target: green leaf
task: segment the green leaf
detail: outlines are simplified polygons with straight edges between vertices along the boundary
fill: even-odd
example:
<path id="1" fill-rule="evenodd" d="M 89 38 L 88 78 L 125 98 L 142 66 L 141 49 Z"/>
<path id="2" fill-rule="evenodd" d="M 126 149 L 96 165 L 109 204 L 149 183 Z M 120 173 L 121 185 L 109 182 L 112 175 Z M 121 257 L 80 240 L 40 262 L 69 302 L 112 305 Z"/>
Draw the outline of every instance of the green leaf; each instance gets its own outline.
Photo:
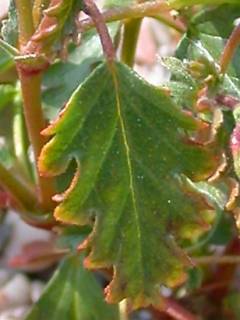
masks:
<path id="1" fill-rule="evenodd" d="M 197 95 L 199 89 L 199 85 L 195 79 L 191 75 L 188 69 L 187 61 L 182 62 L 182 61 L 174 57 L 168 57 L 162 59 L 163 64 L 171 73 L 171 81 L 167 82 L 167 86 L 170 90 L 170 93 L 176 104 L 184 108 L 188 109 L 192 109 L 195 103 L 196 103 Z"/>
<path id="2" fill-rule="evenodd" d="M 69 227 L 64 226 L 64 227 L 61 231 L 60 236 L 57 240 L 57 245 L 61 247 L 68 248 L 69 248 L 74 251 L 75 251 L 77 247 L 86 237 L 90 232 L 91 230 L 92 229 L 87 226 L 83 227 L 75 226 L 67 226 Z"/>
<path id="3" fill-rule="evenodd" d="M 188 179 L 184 180 L 190 189 L 190 190 L 198 192 L 202 194 L 210 205 L 216 208 L 216 218 L 212 227 L 207 234 L 205 234 L 197 239 L 197 241 L 189 246 L 187 250 L 192 252 L 197 249 L 201 247 L 206 246 L 212 244 L 219 245 L 223 245 L 229 241 L 233 235 L 233 228 L 231 216 L 226 211 L 229 201 L 232 197 L 234 187 L 233 180 L 229 179 L 218 179 L 217 182 L 197 182 L 193 183 Z"/>
<path id="4" fill-rule="evenodd" d="M 54 4 L 53 2 L 48 8 L 43 11 L 43 17 L 38 28 L 34 34 L 30 41 L 40 46 L 41 53 L 45 54 L 49 54 L 53 48 L 53 46 L 59 46 L 59 41 L 63 40 L 63 38 L 71 33 L 71 36 L 74 33 L 73 26 L 75 26 L 74 20 L 82 7 L 82 1 L 76 0 L 64 0 Z"/>
<path id="5" fill-rule="evenodd" d="M 82 256 L 70 256 L 64 260 L 57 270 L 37 303 L 33 307 L 30 313 L 26 318 L 26 320 L 43 320 L 47 319 L 56 320 L 97 320 L 101 319 L 112 320 L 119 320 L 118 307 L 109 305 L 104 302 L 102 290 L 92 274 L 84 269 L 82 265 Z"/>
<path id="6" fill-rule="evenodd" d="M 0 163 L 2 164 L 9 169 L 11 168 L 14 162 L 14 157 L 5 138 L 1 136 L 0 137 Z"/>
<path id="7" fill-rule="evenodd" d="M 199 32 L 214 36 L 219 36 L 223 38 L 228 38 L 230 35 L 234 27 L 236 19 L 240 17 L 240 3 L 234 5 L 228 5 L 228 4 L 209 9 L 205 9 L 201 11 L 195 16 L 193 17 L 192 22 L 193 26 L 191 28 L 195 25 Z"/>
<path id="8" fill-rule="evenodd" d="M 115 266 L 114 278 L 108 290 L 108 300 L 115 302 L 127 297 L 131 298 L 135 306 L 151 303 L 159 295 L 158 284 L 173 285 L 182 278 L 184 267 L 174 243 L 174 237 L 178 239 L 185 235 L 192 236 L 190 230 L 200 228 L 200 212 L 206 208 L 200 195 L 185 190 L 182 176 L 200 180 L 208 177 L 215 169 L 217 157 L 214 146 L 206 146 L 187 142 L 188 136 L 185 132 L 202 127 L 203 123 L 182 112 L 163 91 L 148 84 L 126 66 L 118 62 L 110 68 L 106 63 L 99 66 L 92 74 L 73 94 L 60 118 L 43 132 L 54 137 L 44 148 L 38 161 L 41 174 L 50 176 L 59 175 L 67 169 L 69 161 L 74 157 L 80 167 L 71 185 L 62 197 L 63 202 L 55 209 L 55 217 L 66 223 L 82 225 L 89 224 L 96 217 L 94 230 L 84 245 L 91 250 L 85 265 L 95 268 Z"/>
<path id="9" fill-rule="evenodd" d="M 187 34 L 183 39 L 177 51 L 177 56 L 182 59 L 198 60 L 204 57 L 210 64 L 215 65 L 216 72 L 219 69 L 218 62 L 224 49 L 227 39 L 224 38 L 230 35 L 234 27 L 234 22 L 236 18 L 240 13 L 240 5 L 224 5 L 208 10 L 204 10 L 193 19 L 193 24 Z M 212 102 L 217 95 L 232 97 L 239 101 L 240 97 L 240 72 L 239 61 L 240 50 L 238 48 L 231 62 L 228 67 L 227 72 L 224 76 L 219 77 L 215 76 L 215 82 L 212 90 L 208 90 L 208 95 L 212 97 Z M 240 163 L 239 144 L 239 137 L 240 127 L 238 123 L 238 119 L 235 117 L 236 126 L 231 136 L 223 147 L 228 148 L 230 143 L 235 172 L 239 178 L 240 175 L 239 164 Z M 225 21 L 223 18 L 224 12 L 229 16 Z M 235 109 L 234 116 L 240 111 Z M 219 102 L 219 108 L 224 108 L 224 104 L 223 107 Z"/>
<path id="10" fill-rule="evenodd" d="M 11 0 L 10 3 L 8 13 L 8 17 L 7 19 L 2 21 L 2 23 L 1 34 L 4 41 L 15 47 L 17 47 L 18 33 L 18 28 L 17 11 L 15 7 L 15 3 L 14 0 Z"/>
<path id="11" fill-rule="evenodd" d="M 194 290 L 200 288 L 202 284 L 203 278 L 203 273 L 201 269 L 196 267 L 188 270 L 188 277 L 187 288 L 190 290 Z"/>
<path id="12" fill-rule="evenodd" d="M 178 58 L 183 59 L 195 60 L 201 57 L 203 57 L 216 65 L 219 60 L 227 39 L 233 30 L 235 20 L 240 14 L 240 4 L 238 5 L 224 5 L 211 9 L 206 9 L 202 11 L 194 17 L 187 33 L 181 42 L 176 53 Z M 240 78 L 240 70 L 238 61 L 238 57 L 240 52 L 238 48 L 235 56 L 228 69 L 228 76 L 236 78 Z M 225 85 L 230 86 L 227 82 L 229 80 L 225 78 L 225 82 L 222 87 Z M 230 80 L 234 82 L 235 78 Z"/>
<path id="13" fill-rule="evenodd" d="M 11 68 L 14 64 L 14 61 L 12 57 L 4 50 L 0 47 L 0 75 L 4 72 Z"/>

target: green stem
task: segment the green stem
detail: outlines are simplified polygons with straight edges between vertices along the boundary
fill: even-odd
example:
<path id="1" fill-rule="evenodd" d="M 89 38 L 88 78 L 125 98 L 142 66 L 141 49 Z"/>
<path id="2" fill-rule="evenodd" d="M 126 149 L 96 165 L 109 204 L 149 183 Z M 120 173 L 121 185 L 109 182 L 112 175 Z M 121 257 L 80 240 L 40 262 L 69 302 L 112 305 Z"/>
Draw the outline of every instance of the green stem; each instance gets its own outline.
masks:
<path id="1" fill-rule="evenodd" d="M 107 10 L 101 14 L 105 22 L 110 22 L 122 20 L 127 19 L 132 19 L 148 17 L 158 16 L 162 13 L 167 12 L 171 9 L 165 1 L 161 0 L 152 1 L 133 5 L 126 7 L 119 7 Z M 92 19 L 86 18 L 88 19 L 83 19 L 78 22 L 78 28 L 80 32 L 87 31 L 95 26 L 94 21 L 93 23 Z"/>
<path id="2" fill-rule="evenodd" d="M 38 203 L 37 199 L 34 192 L 24 183 L 19 179 L 17 178 L 16 177 L 14 173 L 7 169 L 0 163 L 0 184 L 2 187 L 4 189 L 12 196 L 23 209 L 27 211 L 31 211 L 31 212 L 36 210 Z"/>
<path id="3" fill-rule="evenodd" d="M 35 163 L 37 163 L 41 150 L 47 140 L 41 135 L 41 131 L 46 127 L 41 105 L 41 80 L 42 76 L 40 71 L 36 72 L 26 71 L 20 63 L 17 63 L 17 68 L 18 74 L 21 84 L 22 94 L 24 105 L 24 113 L 29 139 L 32 145 L 35 159 Z M 25 47 L 34 32 L 34 26 L 32 14 L 32 0 L 15 0 L 17 9 L 19 25 L 19 37 L 20 51 L 24 52 Z M 42 178 L 38 173 L 38 169 L 37 171 L 39 198 L 39 202 L 42 208 L 47 211 L 54 209 L 52 198 L 54 191 L 52 180 Z"/>
<path id="4" fill-rule="evenodd" d="M 135 19 L 126 21 L 124 24 L 123 40 L 121 56 L 121 60 L 126 64 L 131 67 L 134 65 L 136 48 L 140 29 L 142 20 L 140 17 L 139 19 Z"/>
<path id="5" fill-rule="evenodd" d="M 224 73 L 226 72 L 229 65 L 236 51 L 236 50 L 240 43 L 240 24 L 238 24 L 234 29 L 226 44 L 220 59 L 220 61 L 219 63 L 221 68 L 221 72 Z"/>
<path id="6" fill-rule="evenodd" d="M 212 6 L 224 4 L 239 4 L 239 0 L 170 0 L 169 3 L 171 7 L 175 9 L 179 9 L 185 7 L 185 6 L 202 5 L 210 5 Z"/>
<path id="7" fill-rule="evenodd" d="M 29 180 L 32 180 L 32 170 L 28 155 L 28 151 L 29 143 L 28 143 L 26 127 L 23 115 L 21 103 L 20 101 L 16 101 L 15 104 L 14 116 L 13 121 L 13 133 L 14 151 L 17 161 L 19 165 L 20 169 Z"/>
<path id="8" fill-rule="evenodd" d="M 151 17 L 163 24 L 173 29 L 181 34 L 185 33 L 186 31 L 186 27 L 183 26 L 183 24 L 177 23 L 177 21 L 172 18 L 167 17 L 163 15 L 156 15 Z"/>
<path id="9" fill-rule="evenodd" d="M 17 10 L 18 17 L 19 33 L 19 40 L 20 48 L 24 47 L 27 43 L 31 36 L 33 35 L 34 31 L 34 27 L 32 13 L 32 1 L 30 0 L 15 0 L 15 2 Z"/>
<path id="10" fill-rule="evenodd" d="M 197 316 L 193 314 L 182 306 L 176 301 L 170 298 L 161 297 L 159 303 L 154 305 L 153 307 L 160 312 L 161 312 L 168 315 L 169 316 L 173 319 L 178 320 L 197 320 L 198 318 Z"/>
<path id="11" fill-rule="evenodd" d="M 109 33 L 103 17 L 101 13 L 95 3 L 94 0 L 84 0 L 84 3 L 87 10 L 87 12 L 91 17 L 99 35 L 104 53 L 108 61 L 113 61 L 115 58 L 115 50 Z"/>
<path id="12" fill-rule="evenodd" d="M 33 7 L 33 19 L 34 27 L 37 28 L 41 20 L 43 11 L 44 10 L 48 7 L 50 0 L 34 0 Z"/>
<path id="13" fill-rule="evenodd" d="M 24 112 L 28 134 L 32 145 L 36 164 L 42 148 L 46 142 L 46 138 L 41 135 L 41 132 L 46 126 L 42 111 L 41 104 L 41 74 L 34 74 L 30 75 L 25 72 L 20 66 L 18 72 L 21 84 L 22 93 L 24 105 Z M 52 210 L 54 206 L 52 199 L 54 193 L 54 189 L 53 185 L 52 180 L 42 177 L 38 174 L 39 201 L 42 207 L 46 210 Z"/>
<path id="14" fill-rule="evenodd" d="M 216 264 L 239 264 L 240 262 L 240 256 L 238 255 L 226 255 L 222 256 L 204 256 L 193 258 L 192 261 L 197 265 Z"/>

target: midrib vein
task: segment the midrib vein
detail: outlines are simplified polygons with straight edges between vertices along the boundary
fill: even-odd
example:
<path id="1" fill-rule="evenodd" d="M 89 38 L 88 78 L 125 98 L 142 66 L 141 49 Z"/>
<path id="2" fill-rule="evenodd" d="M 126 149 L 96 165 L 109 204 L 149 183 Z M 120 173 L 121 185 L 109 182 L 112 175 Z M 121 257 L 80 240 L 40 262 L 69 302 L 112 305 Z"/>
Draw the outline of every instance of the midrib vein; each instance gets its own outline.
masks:
<path id="1" fill-rule="evenodd" d="M 136 196 L 135 190 L 134 188 L 133 173 L 133 169 L 131 160 L 130 155 L 130 149 L 126 131 L 126 127 L 124 121 L 122 113 L 120 100 L 118 88 L 118 80 L 117 78 L 115 66 L 113 66 L 115 67 L 110 69 L 113 77 L 113 79 L 116 95 L 116 102 L 117 112 L 120 124 L 122 134 L 123 138 L 123 141 L 126 152 L 127 164 L 130 178 L 129 180 L 129 184 L 132 198 L 133 206 L 133 210 L 137 227 L 137 233 L 139 242 L 138 249 L 139 254 L 139 258 L 141 262 L 141 266 L 143 266 L 142 248 L 141 247 L 142 240 L 140 227 L 140 223 L 138 215 Z M 143 268 L 141 268 L 141 272 L 142 278 L 144 277 L 144 273 Z"/>

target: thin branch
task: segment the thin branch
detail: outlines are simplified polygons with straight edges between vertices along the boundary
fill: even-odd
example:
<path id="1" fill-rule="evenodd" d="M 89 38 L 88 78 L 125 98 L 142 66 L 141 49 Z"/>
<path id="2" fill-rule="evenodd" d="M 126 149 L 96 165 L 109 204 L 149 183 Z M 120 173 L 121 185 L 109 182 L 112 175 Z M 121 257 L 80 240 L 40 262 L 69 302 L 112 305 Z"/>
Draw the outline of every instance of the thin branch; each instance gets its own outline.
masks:
<path id="1" fill-rule="evenodd" d="M 20 68 L 18 68 L 18 72 L 21 84 L 23 100 L 24 102 L 24 112 L 26 123 L 27 128 L 29 136 L 33 149 L 36 164 L 42 148 L 46 142 L 46 138 L 41 135 L 41 132 L 46 126 L 41 106 L 41 74 L 26 75 L 24 71 Z M 38 175 L 38 181 L 39 201 L 45 210 L 49 210 L 53 209 L 54 205 L 52 198 L 54 192 L 55 194 L 52 180 L 42 177 Z"/>
<path id="2" fill-rule="evenodd" d="M 115 58 L 115 50 L 109 33 L 107 28 L 103 17 L 101 13 L 96 5 L 93 0 L 84 0 L 84 1 L 86 8 L 86 13 L 90 15 L 95 25 L 99 35 L 102 44 L 103 50 L 106 56 L 106 57 L 109 61 L 113 61 Z"/>
<path id="3" fill-rule="evenodd" d="M 49 1 L 51 0 L 34 0 L 33 7 L 33 19 L 34 27 L 37 28 L 41 20 L 43 11 L 46 9 L 49 4 Z"/>
<path id="4" fill-rule="evenodd" d="M 180 9 L 180 8 L 192 6 L 197 5 L 212 5 L 210 6 L 225 4 L 239 4 L 239 0 L 169 0 L 170 5 L 175 9 Z"/>
<path id="5" fill-rule="evenodd" d="M 134 5 L 126 7 L 119 7 L 108 10 L 102 13 L 103 20 L 106 22 L 110 22 L 122 20 L 127 19 L 134 19 L 138 18 L 159 16 L 161 12 L 162 13 L 167 12 L 171 9 L 169 5 L 165 1 L 161 0 L 155 0 L 157 1 L 152 1 Z M 89 18 L 79 20 L 78 24 L 78 28 L 80 32 L 87 31 L 95 26 L 93 20 Z"/>
<path id="6" fill-rule="evenodd" d="M 240 24 L 238 24 L 234 29 L 226 44 L 220 59 L 220 61 L 219 63 L 221 68 L 221 72 L 224 74 L 226 71 L 236 51 L 236 50 L 240 43 Z"/>
<path id="7" fill-rule="evenodd" d="M 172 16 L 171 15 L 169 12 L 166 12 L 165 14 L 149 16 L 149 17 L 153 18 L 163 24 L 173 29 L 179 33 L 182 34 L 186 32 L 187 28 L 182 21 L 180 21 L 176 16 L 176 18 Z"/>
<path id="8" fill-rule="evenodd" d="M 18 100 L 15 102 L 13 120 L 12 132 L 14 153 L 20 170 L 21 170 L 28 180 L 32 181 L 33 176 L 32 173 L 32 169 L 29 157 L 28 156 L 28 151 L 29 143 L 27 135 L 27 131 L 24 119 L 23 113 L 22 106 L 21 102 Z"/>
<path id="9" fill-rule="evenodd" d="M 154 310 L 155 308 L 157 312 L 168 314 L 167 315 L 176 320 L 198 320 L 198 317 L 187 310 L 175 300 L 170 298 L 161 297 L 159 303 L 160 304 L 154 305 Z"/>
<path id="10" fill-rule="evenodd" d="M 36 197 L 34 191 L 29 188 L 26 184 L 16 177 L 14 173 L 7 169 L 0 163 L 0 184 L 2 187 L 4 189 L 11 195 L 13 199 L 17 201 L 17 202 L 23 209 L 34 212 L 36 210 L 38 202 Z"/>
<path id="11" fill-rule="evenodd" d="M 197 264 L 195 265 L 215 264 L 239 264 L 240 262 L 240 256 L 238 255 L 226 255 L 222 256 L 203 256 L 195 258 L 192 259 L 193 263 Z"/>
<path id="12" fill-rule="evenodd" d="M 221 305 L 226 295 L 228 294 L 230 286 L 232 282 L 238 265 L 234 263 L 235 264 L 216 264 L 214 269 L 212 270 L 212 274 L 210 273 L 207 280 L 203 283 L 202 287 L 204 287 L 209 286 L 214 284 L 214 285 L 220 281 L 226 283 L 226 285 L 212 290 L 207 294 L 207 298 L 211 300 L 214 304 Z M 222 256 L 237 255 L 239 256 L 240 252 L 240 241 L 238 237 L 234 237 L 226 247 Z"/>
<path id="13" fill-rule="evenodd" d="M 15 48 L 6 42 L 4 40 L 0 39 L 0 44 L 1 50 L 2 48 L 5 52 L 13 57 L 15 57 L 15 56 L 19 55 L 19 51 Z"/>
<path id="14" fill-rule="evenodd" d="M 32 35 L 34 32 L 34 27 L 32 13 L 32 4 L 31 0 L 15 0 L 15 4 L 16 4 L 18 18 L 19 32 L 19 42 L 20 48 L 23 48 L 27 43 L 29 39 Z"/>
<path id="15" fill-rule="evenodd" d="M 36 164 L 41 150 L 46 141 L 44 137 L 41 135 L 41 131 L 46 127 L 41 105 L 41 72 L 27 72 L 20 63 L 17 62 L 16 65 L 20 81 L 24 105 L 24 114 L 30 142 L 31 142 L 33 148 L 35 159 Z M 34 32 L 34 27 L 32 13 L 32 0 L 16 0 L 16 5 L 18 14 L 19 28 L 19 34 L 20 52 L 25 54 L 26 46 Z M 38 173 L 38 180 L 39 202 L 44 210 L 51 210 L 54 206 L 52 199 L 54 192 L 52 181 L 41 177 Z"/>
<path id="16" fill-rule="evenodd" d="M 135 55 L 139 33 L 141 25 L 142 19 L 138 18 L 139 19 L 135 19 L 129 20 L 124 23 L 123 42 L 122 44 L 121 59 L 124 63 L 131 67 L 134 65 Z"/>

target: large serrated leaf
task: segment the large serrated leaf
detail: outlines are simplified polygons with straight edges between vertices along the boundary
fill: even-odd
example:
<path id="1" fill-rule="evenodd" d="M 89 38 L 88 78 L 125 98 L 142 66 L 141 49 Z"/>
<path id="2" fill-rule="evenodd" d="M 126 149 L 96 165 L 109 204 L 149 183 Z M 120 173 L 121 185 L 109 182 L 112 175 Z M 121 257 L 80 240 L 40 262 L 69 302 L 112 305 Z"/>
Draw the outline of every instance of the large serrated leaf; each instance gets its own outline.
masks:
<path id="1" fill-rule="evenodd" d="M 82 266 L 82 256 L 72 256 L 65 259 L 57 270 L 37 303 L 33 307 L 30 313 L 26 318 L 26 320 L 43 320 L 47 319 L 56 320 L 97 320 L 101 319 L 108 320 L 119 320 L 118 307 L 107 305 L 104 301 L 102 291 L 99 285 L 92 274 L 88 271 L 84 270 Z"/>
<path id="2" fill-rule="evenodd" d="M 58 120 L 45 130 L 44 134 L 54 136 L 41 153 L 39 164 L 40 172 L 45 175 L 58 175 L 65 171 L 71 158 L 75 158 L 79 165 L 79 169 L 69 189 L 63 196 L 63 202 L 55 209 L 55 217 L 63 222 L 82 225 L 90 223 L 93 217 L 96 217 L 94 230 L 86 242 L 91 251 L 85 263 L 90 267 L 108 267 L 113 265 L 115 269 L 114 278 L 108 290 L 108 299 L 115 302 L 127 297 L 131 298 L 136 306 L 153 302 L 158 292 L 158 284 L 172 285 L 179 281 L 184 267 L 177 254 L 178 250 L 172 243 L 188 229 L 198 228 L 201 223 L 201 210 L 206 208 L 200 196 L 185 190 L 182 175 L 198 180 L 206 178 L 214 171 L 217 157 L 213 146 L 209 147 L 186 141 L 188 137 L 185 132 L 198 129 L 203 123 L 181 112 L 167 95 L 159 89 L 147 84 L 135 73 L 121 63 L 115 63 L 111 68 L 106 64 L 99 66 L 94 72 L 75 92 Z"/>

